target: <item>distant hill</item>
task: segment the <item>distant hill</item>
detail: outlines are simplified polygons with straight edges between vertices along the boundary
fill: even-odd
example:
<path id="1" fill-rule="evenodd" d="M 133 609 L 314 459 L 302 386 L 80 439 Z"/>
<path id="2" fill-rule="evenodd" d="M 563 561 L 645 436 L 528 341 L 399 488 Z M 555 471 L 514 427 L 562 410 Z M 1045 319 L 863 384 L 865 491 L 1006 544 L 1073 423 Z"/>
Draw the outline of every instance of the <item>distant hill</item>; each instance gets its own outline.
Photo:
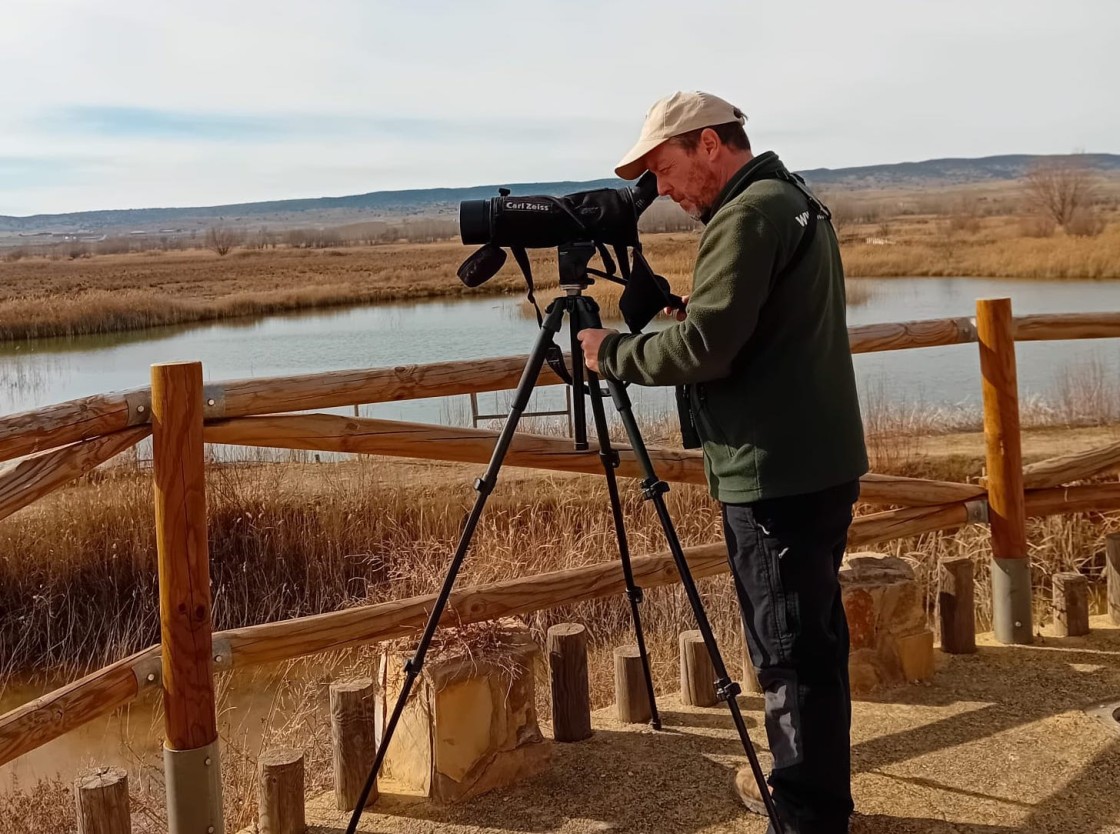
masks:
<path id="1" fill-rule="evenodd" d="M 0 235 L 10 243 L 33 236 L 53 237 L 76 234 L 164 233 L 174 235 L 201 229 L 218 222 L 241 227 L 280 227 L 337 225 L 372 220 L 386 220 L 412 216 L 432 216 L 457 212 L 459 201 L 496 196 L 498 184 L 463 188 L 443 188 L 372 192 L 360 195 L 298 199 L 213 206 L 89 211 L 75 213 L 16 217 L 0 215 Z M 1050 157 L 1026 155 L 1006 155 L 972 159 L 954 158 L 836 169 L 819 168 L 800 172 L 812 186 L 836 189 L 918 188 L 1016 180 L 1022 177 L 1031 164 Z M 595 188 L 622 186 L 624 182 L 614 178 L 596 180 L 505 184 L 514 194 L 563 194 Z M 1120 154 L 1083 154 L 1080 159 L 1104 173 L 1120 175 Z"/>
<path id="2" fill-rule="evenodd" d="M 1032 165 L 1042 160 L 1066 158 L 1057 156 L 1019 155 L 1004 155 L 979 158 L 953 158 L 837 169 L 812 169 L 799 172 L 811 184 L 833 187 L 841 186 L 855 189 L 961 185 L 1022 179 Z M 1106 174 L 1120 174 L 1120 154 L 1082 154 L 1077 157 L 1088 166 Z"/>

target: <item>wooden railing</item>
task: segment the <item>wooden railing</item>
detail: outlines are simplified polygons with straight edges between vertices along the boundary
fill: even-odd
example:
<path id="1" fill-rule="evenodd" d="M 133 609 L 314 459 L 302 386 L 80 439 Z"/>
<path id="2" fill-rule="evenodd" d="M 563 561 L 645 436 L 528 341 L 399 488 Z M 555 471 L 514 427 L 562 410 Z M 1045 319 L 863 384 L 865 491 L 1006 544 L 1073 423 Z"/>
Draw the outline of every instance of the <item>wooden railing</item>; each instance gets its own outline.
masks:
<path id="1" fill-rule="evenodd" d="M 131 701 L 147 688 L 162 687 L 168 724 L 168 743 L 187 752 L 214 746 L 212 672 L 387 640 L 420 631 L 435 597 L 423 596 L 211 634 L 205 552 L 205 508 L 201 500 L 202 442 L 484 463 L 489 460 L 497 434 L 489 431 L 342 416 L 286 412 L 509 389 L 517 385 L 527 356 L 203 384 L 200 364 L 153 365 L 153 386 L 94 396 L 0 418 L 0 460 L 18 460 L 0 473 L 0 518 L 4 518 L 153 435 L 163 642 L 0 716 L 0 765 Z M 861 501 L 889 508 L 854 520 L 848 543 L 859 546 L 979 523 L 991 524 L 996 561 L 1008 577 L 995 602 L 997 638 L 1010 643 L 1030 638 L 1029 575 L 1024 626 L 1022 572 L 1026 567 L 1025 517 L 1120 509 L 1120 484 L 1060 486 L 1120 467 L 1120 444 L 1021 467 L 1014 341 L 1120 337 L 1120 313 L 1011 316 L 1009 300 L 979 301 L 977 319 L 958 318 L 851 327 L 851 350 L 858 353 L 980 342 L 988 482 L 978 485 L 870 474 L 862 479 Z M 622 593 L 624 586 L 618 563 L 612 562 L 455 591 L 444 620 L 461 625 Z M 577 452 L 565 439 L 518 433 L 506 459 L 507 465 L 602 475 L 596 447 Z M 676 449 L 650 449 L 651 460 L 665 481 L 704 483 L 701 453 Z M 634 559 L 635 582 L 644 587 L 674 584 L 678 576 L 666 552 Z M 698 578 L 728 570 L 722 544 L 688 549 L 687 560 Z M 636 477 L 640 473 L 630 450 L 622 447 L 619 475 Z M 537 385 L 561 384 L 546 366 Z"/>

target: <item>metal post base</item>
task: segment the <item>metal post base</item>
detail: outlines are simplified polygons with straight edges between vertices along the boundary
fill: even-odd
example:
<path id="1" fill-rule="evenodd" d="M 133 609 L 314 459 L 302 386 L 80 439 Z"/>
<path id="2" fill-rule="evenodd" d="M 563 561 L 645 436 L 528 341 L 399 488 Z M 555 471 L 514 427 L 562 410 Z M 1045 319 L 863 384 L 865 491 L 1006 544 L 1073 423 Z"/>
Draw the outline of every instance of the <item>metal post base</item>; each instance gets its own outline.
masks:
<path id="1" fill-rule="evenodd" d="M 1033 640 L 1032 608 L 1031 601 L 1032 593 L 1029 558 L 993 558 L 991 564 L 993 603 L 993 628 L 997 641 L 1006 644 L 1031 644 Z"/>
<path id="2" fill-rule="evenodd" d="M 224 834 L 222 787 L 220 775 L 219 742 L 216 740 L 210 744 L 193 750 L 177 751 L 164 746 L 164 763 L 168 816 L 169 834 Z"/>

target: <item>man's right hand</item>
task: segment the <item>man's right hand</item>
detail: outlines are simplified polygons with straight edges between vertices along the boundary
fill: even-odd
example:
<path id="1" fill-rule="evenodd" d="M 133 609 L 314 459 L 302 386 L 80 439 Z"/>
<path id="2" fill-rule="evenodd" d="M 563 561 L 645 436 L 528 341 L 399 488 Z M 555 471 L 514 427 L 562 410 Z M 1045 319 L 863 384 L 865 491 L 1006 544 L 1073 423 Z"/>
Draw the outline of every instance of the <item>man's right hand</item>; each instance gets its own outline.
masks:
<path id="1" fill-rule="evenodd" d="M 675 316 L 676 321 L 684 321 L 686 317 L 686 311 L 672 307 L 667 307 L 663 309 L 665 315 Z M 690 296 L 688 295 L 681 296 L 682 305 L 687 306 Z"/>

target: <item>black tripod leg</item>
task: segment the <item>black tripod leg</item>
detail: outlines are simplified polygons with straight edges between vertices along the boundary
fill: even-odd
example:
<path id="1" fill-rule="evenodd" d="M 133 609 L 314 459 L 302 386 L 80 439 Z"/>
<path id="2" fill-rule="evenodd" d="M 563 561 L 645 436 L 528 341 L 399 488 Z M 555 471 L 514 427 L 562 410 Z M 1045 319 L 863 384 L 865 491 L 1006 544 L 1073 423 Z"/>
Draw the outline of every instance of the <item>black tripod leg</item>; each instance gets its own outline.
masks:
<path id="1" fill-rule="evenodd" d="M 692 575 L 663 498 L 669 486 L 657 477 L 632 411 L 630 400 L 624 388 L 616 382 L 607 380 L 608 387 L 635 454 L 646 477 L 642 484 L 645 497 L 653 502 L 685 591 L 713 665 L 717 678 L 715 685 L 718 697 L 727 704 L 734 724 L 742 743 L 774 831 L 782 832 L 776 807 L 767 785 L 765 776 L 751 742 L 736 697 L 740 692 L 740 686 L 729 677 Z"/>
<path id="2" fill-rule="evenodd" d="M 599 454 L 604 470 L 627 593 L 651 712 L 650 726 L 657 731 L 661 726 L 638 604 L 643 600 L 643 590 L 635 585 L 615 471 L 619 463 L 618 454 L 612 449 L 599 377 L 588 369 L 586 373 L 591 406 L 599 447 Z M 595 315 L 589 323 L 582 317 L 577 320 L 578 308 L 573 310 L 571 325 L 574 333 L 579 326 L 599 326 Z M 573 366 L 583 363 L 583 356 L 578 341 L 574 341 Z M 576 395 L 582 398 L 582 391 L 577 391 Z"/>
<path id="3" fill-rule="evenodd" d="M 354 834 L 368 798 L 384 760 L 386 752 L 415 680 L 420 673 L 430 644 L 446 606 L 458 572 L 467 552 L 487 499 L 495 484 L 503 460 L 508 450 L 520 418 L 526 407 L 554 337 L 559 331 L 564 311 L 564 304 L 556 303 L 551 306 L 517 387 L 510 413 L 497 441 L 485 475 L 474 484 L 478 495 L 464 527 L 443 584 L 432 609 L 413 656 L 405 665 L 405 679 L 398 700 L 386 725 L 369 775 L 360 795 L 347 828 L 347 834 Z"/>

